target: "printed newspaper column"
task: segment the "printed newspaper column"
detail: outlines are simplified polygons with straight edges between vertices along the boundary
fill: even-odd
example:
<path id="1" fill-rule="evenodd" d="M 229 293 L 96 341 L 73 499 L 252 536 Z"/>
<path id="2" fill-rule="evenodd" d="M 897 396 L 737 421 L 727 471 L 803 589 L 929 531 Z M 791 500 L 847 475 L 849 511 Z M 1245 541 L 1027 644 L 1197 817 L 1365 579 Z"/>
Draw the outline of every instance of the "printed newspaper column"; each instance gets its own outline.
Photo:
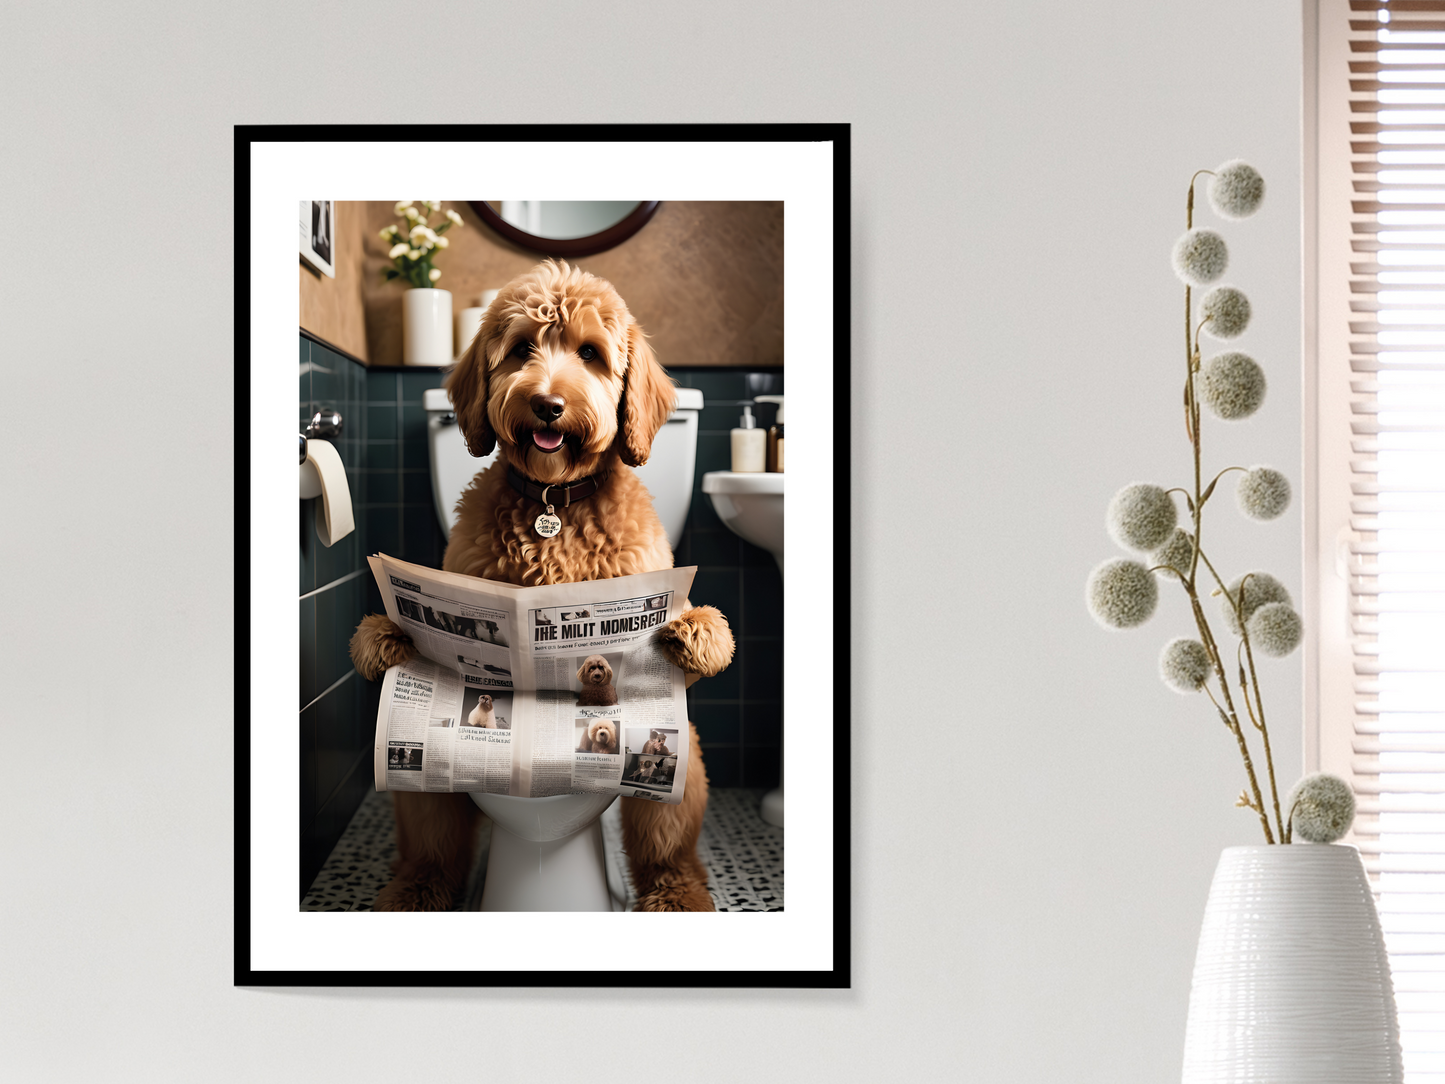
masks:
<path id="1" fill-rule="evenodd" d="M 509 793 L 512 779 L 514 698 L 511 694 L 488 690 L 468 676 L 461 711 L 461 725 L 457 731 L 452 763 L 452 790 Z"/>
<path id="2" fill-rule="evenodd" d="M 462 701 L 462 679 L 459 673 L 418 656 L 403 666 L 388 669 L 382 691 L 374 753 L 374 767 L 377 789 L 441 791 L 452 790 L 453 735 Z"/>

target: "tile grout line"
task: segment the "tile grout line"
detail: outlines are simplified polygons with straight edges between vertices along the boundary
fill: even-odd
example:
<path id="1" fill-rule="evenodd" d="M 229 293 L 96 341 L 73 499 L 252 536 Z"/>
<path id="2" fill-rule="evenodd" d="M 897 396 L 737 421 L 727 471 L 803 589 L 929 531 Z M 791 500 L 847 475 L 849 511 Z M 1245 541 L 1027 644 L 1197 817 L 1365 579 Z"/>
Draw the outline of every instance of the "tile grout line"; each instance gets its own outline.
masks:
<path id="1" fill-rule="evenodd" d="M 330 686 L 309 703 L 301 708 L 299 712 L 304 712 L 315 705 L 327 695 L 345 682 L 352 676 L 357 673 L 353 666 L 347 673 L 337 680 Z"/>
<path id="2" fill-rule="evenodd" d="M 310 598 L 332 588 L 340 585 L 361 575 L 368 570 L 366 567 L 356 569 L 352 572 L 310 592 L 299 596 L 300 601 Z"/>

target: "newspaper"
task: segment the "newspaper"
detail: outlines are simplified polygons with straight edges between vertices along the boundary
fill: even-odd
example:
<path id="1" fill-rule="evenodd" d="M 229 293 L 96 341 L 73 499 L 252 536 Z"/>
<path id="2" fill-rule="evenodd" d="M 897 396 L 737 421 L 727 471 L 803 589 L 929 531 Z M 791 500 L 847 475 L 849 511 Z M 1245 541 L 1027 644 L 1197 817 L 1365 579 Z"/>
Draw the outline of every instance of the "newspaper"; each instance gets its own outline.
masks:
<path id="1" fill-rule="evenodd" d="M 682 612 L 696 568 L 692 567 L 580 583 L 524 587 L 436 570 L 379 555 L 368 558 L 391 621 L 409 634 L 419 653 L 411 661 L 387 670 L 382 688 L 374 744 L 374 771 L 377 790 L 474 791 L 534 797 L 571 793 L 609 792 L 673 804 L 682 801 L 689 750 L 684 673 L 661 653 L 656 632 Z"/>

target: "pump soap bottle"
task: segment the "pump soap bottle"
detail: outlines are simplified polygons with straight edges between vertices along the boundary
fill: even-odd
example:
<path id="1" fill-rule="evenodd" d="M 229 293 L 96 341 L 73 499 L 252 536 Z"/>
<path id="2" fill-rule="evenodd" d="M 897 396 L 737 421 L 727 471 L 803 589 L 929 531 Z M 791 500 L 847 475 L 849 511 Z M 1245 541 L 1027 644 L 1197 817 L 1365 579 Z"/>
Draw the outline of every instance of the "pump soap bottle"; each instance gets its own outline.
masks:
<path id="1" fill-rule="evenodd" d="M 768 472 L 784 473 L 784 395 L 757 395 L 754 402 L 771 402 L 777 404 L 777 412 L 774 425 L 767 430 L 767 445 L 766 468 Z"/>
<path id="2" fill-rule="evenodd" d="M 738 428 L 731 429 L 731 466 L 733 472 L 763 472 L 765 468 L 766 448 L 767 439 L 764 431 L 756 428 L 756 421 L 751 412 L 751 400 L 743 404 L 743 412 Z"/>

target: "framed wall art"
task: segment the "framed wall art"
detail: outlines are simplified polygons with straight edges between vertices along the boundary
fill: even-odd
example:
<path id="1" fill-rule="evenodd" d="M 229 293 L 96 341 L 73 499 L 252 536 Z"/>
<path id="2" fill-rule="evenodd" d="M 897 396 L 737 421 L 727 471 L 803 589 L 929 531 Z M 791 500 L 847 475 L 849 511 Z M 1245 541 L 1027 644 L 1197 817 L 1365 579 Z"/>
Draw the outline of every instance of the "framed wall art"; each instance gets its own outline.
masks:
<path id="1" fill-rule="evenodd" d="M 827 125 L 243 126 L 236 128 L 238 426 L 237 643 L 243 671 L 235 748 L 235 983 L 250 986 L 400 986 L 849 987 L 850 971 L 849 127 Z M 418 290 L 449 293 L 453 364 L 403 365 L 404 297 Z M 293 497 L 289 376 L 273 359 L 299 347 L 298 430 L 327 492 Z M 349 201 L 301 201 L 302 255 L 330 278 L 291 277 L 284 213 L 307 188 L 348 195 Z M 590 810 L 559 837 L 528 835 L 567 803 Z M 393 631 L 419 655 L 369 655 L 374 627 Z M 626 593 L 608 582 L 629 571 L 662 577 L 669 551 L 677 572 Z M 505 501 L 525 510 L 515 536 L 487 535 Z M 625 528 L 599 510 L 650 500 Z M 580 182 L 556 162 L 607 162 Z M 611 553 L 646 551 L 652 564 L 609 563 Z M 528 210 L 527 228 L 499 225 L 514 206 Z M 300 584 L 291 562 L 299 500 Z M 563 653 L 547 642 L 596 636 Z M 472 550 L 513 556 L 466 564 Z"/>

